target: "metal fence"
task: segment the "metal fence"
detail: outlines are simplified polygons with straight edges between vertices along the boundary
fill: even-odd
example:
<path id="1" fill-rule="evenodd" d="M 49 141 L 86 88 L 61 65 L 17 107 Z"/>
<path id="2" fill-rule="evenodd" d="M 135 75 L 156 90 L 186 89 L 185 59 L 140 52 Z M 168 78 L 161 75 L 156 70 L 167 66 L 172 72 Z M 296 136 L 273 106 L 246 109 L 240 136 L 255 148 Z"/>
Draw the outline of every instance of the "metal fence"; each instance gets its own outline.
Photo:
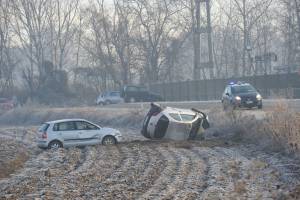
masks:
<path id="1" fill-rule="evenodd" d="M 152 84 L 149 89 L 153 92 L 158 93 L 164 97 L 168 101 L 178 101 L 209 100 L 213 100 L 220 99 L 225 87 L 229 82 L 234 81 L 243 81 L 251 84 L 258 89 L 261 94 L 266 98 L 271 97 L 275 97 L 300 98 L 300 75 L 296 73 L 291 74 L 283 74 L 269 75 L 246 77 L 242 77 L 237 79 L 233 78 L 229 79 L 221 79 L 201 80 L 178 82 L 166 83 Z"/>

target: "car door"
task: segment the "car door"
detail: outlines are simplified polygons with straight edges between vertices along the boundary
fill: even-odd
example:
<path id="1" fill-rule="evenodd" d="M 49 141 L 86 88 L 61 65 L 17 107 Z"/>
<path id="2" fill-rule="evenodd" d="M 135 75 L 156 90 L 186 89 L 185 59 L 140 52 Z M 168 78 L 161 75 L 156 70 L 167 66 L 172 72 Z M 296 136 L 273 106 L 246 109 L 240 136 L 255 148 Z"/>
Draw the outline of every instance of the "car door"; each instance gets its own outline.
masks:
<path id="1" fill-rule="evenodd" d="M 75 129 L 75 126 L 73 121 L 68 121 L 70 122 L 64 122 L 56 123 L 53 127 L 53 131 L 57 133 L 59 137 L 61 137 L 63 139 L 66 146 L 75 144 L 78 138 L 77 133 Z"/>
<path id="2" fill-rule="evenodd" d="M 224 91 L 222 98 L 222 101 L 225 106 L 229 105 L 228 104 L 229 95 L 228 88 L 230 87 L 227 86 Z"/>
<path id="3" fill-rule="evenodd" d="M 226 91 L 225 98 L 225 104 L 226 106 L 230 106 L 232 102 L 232 95 L 231 86 L 228 86 Z"/>
<path id="4" fill-rule="evenodd" d="M 110 95 L 110 99 L 112 103 L 119 103 L 120 95 L 118 92 L 111 92 Z"/>
<path id="5" fill-rule="evenodd" d="M 75 124 L 78 136 L 78 141 L 82 144 L 88 145 L 89 144 L 95 144 L 100 142 L 101 141 L 100 138 L 101 138 L 99 132 L 100 134 L 100 127 L 97 127 L 97 126 L 86 121 L 76 121 Z"/>

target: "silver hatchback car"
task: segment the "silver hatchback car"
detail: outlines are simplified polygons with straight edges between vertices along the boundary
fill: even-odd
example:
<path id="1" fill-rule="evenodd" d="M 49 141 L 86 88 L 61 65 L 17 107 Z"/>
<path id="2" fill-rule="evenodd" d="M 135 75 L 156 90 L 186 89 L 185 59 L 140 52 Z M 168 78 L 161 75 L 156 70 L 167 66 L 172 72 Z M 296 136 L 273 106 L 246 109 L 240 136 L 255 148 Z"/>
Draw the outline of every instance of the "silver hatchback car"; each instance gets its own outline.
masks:
<path id="1" fill-rule="evenodd" d="M 116 144 L 122 140 L 122 136 L 119 130 L 109 128 L 105 128 L 83 119 L 64 119 L 61 120 L 46 122 L 42 124 L 38 131 L 38 136 L 37 143 L 38 147 L 43 148 L 57 148 L 75 146 L 82 146 L 100 144 L 108 145 L 109 144 Z"/>

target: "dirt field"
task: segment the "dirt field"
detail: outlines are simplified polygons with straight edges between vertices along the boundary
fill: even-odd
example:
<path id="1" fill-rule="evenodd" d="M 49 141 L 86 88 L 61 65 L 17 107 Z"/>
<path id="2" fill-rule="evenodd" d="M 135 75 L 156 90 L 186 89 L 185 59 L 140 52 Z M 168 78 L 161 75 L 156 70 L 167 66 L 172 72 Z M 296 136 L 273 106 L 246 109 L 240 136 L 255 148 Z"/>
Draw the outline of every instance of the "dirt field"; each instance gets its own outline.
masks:
<path id="1" fill-rule="evenodd" d="M 43 151 L 36 148 L 34 142 L 36 128 L 27 127 L 23 128 L 0 128 L 0 142 L 1 174 L 7 177 L 0 179 L 0 199 L 299 199 L 300 189 L 299 185 L 300 175 L 300 165 L 295 160 L 278 153 L 266 152 L 259 149 L 256 145 L 236 143 L 218 139 L 206 141 L 182 142 L 160 141 L 147 141 L 139 135 L 138 130 L 126 128 L 120 130 L 126 135 L 127 141 L 116 146 L 96 146 L 81 148 L 62 149 L 55 151 Z M 9 176 L 3 170 L 9 168 L 15 173 Z M 14 166 L 10 163 L 19 163 Z"/>

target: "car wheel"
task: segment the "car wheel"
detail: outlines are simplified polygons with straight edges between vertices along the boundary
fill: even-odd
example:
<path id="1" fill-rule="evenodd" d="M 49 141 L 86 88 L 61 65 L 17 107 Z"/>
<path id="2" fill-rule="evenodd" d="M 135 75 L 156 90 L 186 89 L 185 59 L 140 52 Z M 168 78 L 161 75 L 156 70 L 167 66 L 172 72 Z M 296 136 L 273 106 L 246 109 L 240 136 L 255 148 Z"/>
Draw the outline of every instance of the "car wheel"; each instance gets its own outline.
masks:
<path id="1" fill-rule="evenodd" d="M 136 99 L 133 97 L 132 96 L 129 100 L 130 103 L 132 103 L 136 102 Z"/>
<path id="2" fill-rule="evenodd" d="M 262 107 L 264 106 L 260 105 L 259 104 L 258 109 L 262 109 Z"/>
<path id="3" fill-rule="evenodd" d="M 61 142 L 56 140 L 55 141 L 51 141 L 48 146 L 49 149 L 56 149 L 64 147 L 63 146 Z"/>
<path id="4" fill-rule="evenodd" d="M 102 144 L 105 145 L 113 145 L 117 143 L 116 139 L 114 138 L 116 137 L 110 136 L 105 136 L 102 141 Z"/>

